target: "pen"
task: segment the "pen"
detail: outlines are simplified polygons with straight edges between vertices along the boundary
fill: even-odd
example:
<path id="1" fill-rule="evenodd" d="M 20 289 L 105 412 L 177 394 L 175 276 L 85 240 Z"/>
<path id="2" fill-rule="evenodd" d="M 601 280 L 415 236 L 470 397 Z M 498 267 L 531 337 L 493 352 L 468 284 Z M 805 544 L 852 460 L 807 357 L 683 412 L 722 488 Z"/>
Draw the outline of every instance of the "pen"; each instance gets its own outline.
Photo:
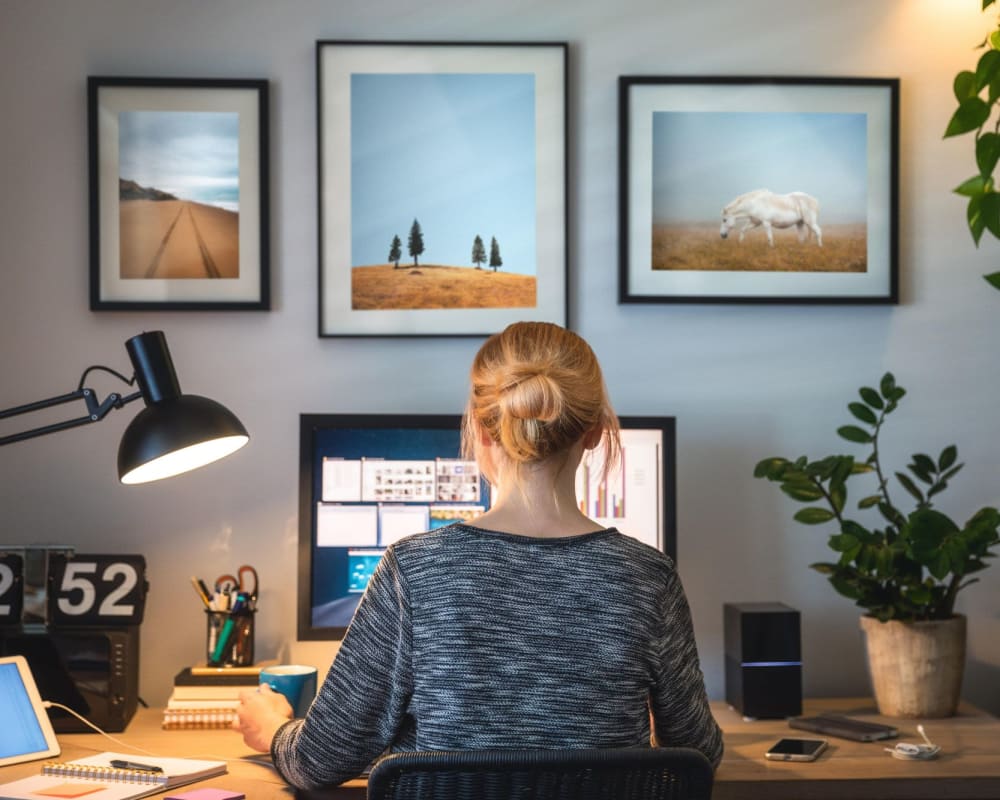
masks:
<path id="1" fill-rule="evenodd" d="M 148 772 L 155 772 L 159 773 L 164 771 L 161 767 L 154 765 L 150 765 L 123 760 L 114 759 L 110 761 L 110 765 L 115 768 L 124 769 L 129 769 Z"/>
<path id="2" fill-rule="evenodd" d="M 201 599 L 206 608 L 211 608 L 211 603 L 206 591 L 203 591 L 201 581 L 193 575 L 190 579 L 193 586 L 200 599 Z"/>

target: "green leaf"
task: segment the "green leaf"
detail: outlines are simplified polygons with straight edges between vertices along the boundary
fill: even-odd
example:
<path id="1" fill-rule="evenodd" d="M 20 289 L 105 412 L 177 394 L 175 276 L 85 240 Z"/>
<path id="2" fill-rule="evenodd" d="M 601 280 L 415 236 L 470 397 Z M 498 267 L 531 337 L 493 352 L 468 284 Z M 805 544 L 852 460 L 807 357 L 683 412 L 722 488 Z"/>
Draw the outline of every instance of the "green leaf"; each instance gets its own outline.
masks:
<path id="1" fill-rule="evenodd" d="M 967 221 L 970 232 L 977 247 L 985 230 L 986 226 L 981 210 L 983 194 L 970 197 L 967 207 Z"/>
<path id="2" fill-rule="evenodd" d="M 992 285 L 996 289 L 1000 290 L 1000 272 L 996 272 L 984 276 L 984 279 Z"/>
<path id="3" fill-rule="evenodd" d="M 950 570 L 949 565 L 949 560 L 947 556 L 943 551 L 939 551 L 930 561 L 927 566 L 930 573 L 938 580 L 942 580 L 948 575 Z"/>
<path id="4" fill-rule="evenodd" d="M 834 575 L 829 579 L 831 584 L 837 592 L 846 597 L 856 600 L 860 598 L 861 594 L 857 587 L 845 580 Z"/>
<path id="5" fill-rule="evenodd" d="M 872 495 L 861 499 L 858 503 L 858 509 L 864 509 L 871 508 L 881 501 L 881 495 Z"/>
<path id="6" fill-rule="evenodd" d="M 831 477 L 831 489 L 836 485 L 845 483 L 849 476 L 854 473 L 854 460 L 852 456 L 840 456 L 835 458 L 835 465 Z"/>
<path id="7" fill-rule="evenodd" d="M 989 179 L 992 175 L 1000 157 L 1000 134 L 987 132 L 978 137 L 976 141 L 976 159 L 980 174 L 985 179 Z"/>
<path id="8" fill-rule="evenodd" d="M 877 425 L 877 418 L 874 412 L 865 404 L 856 402 L 848 403 L 848 408 L 854 417 L 861 421 L 871 425 Z"/>
<path id="9" fill-rule="evenodd" d="M 800 523 L 812 525 L 815 524 L 821 524 L 830 521 L 835 516 L 833 512 L 825 508 L 817 507 L 808 507 L 798 511 L 793 518 Z"/>
<path id="10" fill-rule="evenodd" d="M 844 533 L 831 536 L 828 541 L 829 547 L 837 552 L 845 552 L 853 548 L 857 547 L 860 543 L 857 538 L 849 534 Z"/>
<path id="11" fill-rule="evenodd" d="M 958 532 L 958 526 L 946 515 L 933 509 L 920 509 L 909 516 L 908 527 L 910 546 L 914 559 L 930 568 L 932 564 L 938 564 L 938 559 L 942 552 L 942 545 L 946 538 Z M 931 572 L 939 579 L 944 576 Z M 945 575 L 947 572 L 947 559 L 945 559 Z"/>
<path id="12" fill-rule="evenodd" d="M 995 237 L 1000 238 L 1000 193 L 990 191 L 983 195 L 981 199 L 980 213 L 982 217 L 984 225 Z"/>
<path id="13" fill-rule="evenodd" d="M 786 459 L 778 457 L 771 457 L 760 461 L 754 468 L 754 477 L 761 478 L 767 478 L 771 480 L 778 480 L 782 479 L 781 475 L 785 468 L 789 463 Z"/>
<path id="14" fill-rule="evenodd" d="M 961 101 L 946 127 L 944 138 L 960 135 L 979 129 L 989 118 L 991 111 L 990 105 L 980 97 L 974 96 Z"/>
<path id="15" fill-rule="evenodd" d="M 982 10 L 985 10 L 997 0 L 983 0 L 982 5 Z"/>
<path id="16" fill-rule="evenodd" d="M 847 498 L 847 490 L 845 484 L 841 482 L 830 486 L 830 501 L 838 513 L 843 511 Z"/>
<path id="17" fill-rule="evenodd" d="M 826 562 L 817 562 L 809 565 L 813 569 L 823 574 L 832 574 L 837 570 L 837 565 Z"/>
<path id="18" fill-rule="evenodd" d="M 964 100 L 973 97 L 977 94 L 975 73 L 971 71 L 965 70 L 958 73 L 953 82 L 953 89 L 956 100 L 960 103 Z"/>
<path id="19" fill-rule="evenodd" d="M 975 74 L 977 90 L 980 90 L 992 82 L 1000 73 L 1000 51 L 990 49 L 985 52 L 978 61 Z"/>
<path id="20" fill-rule="evenodd" d="M 957 447 L 954 445 L 950 445 L 942 450 L 938 460 L 938 470 L 943 472 L 953 465 L 957 458 Z"/>
<path id="21" fill-rule="evenodd" d="M 883 375 L 883 376 L 880 382 L 880 387 L 879 387 L 882 397 L 886 399 L 890 399 L 890 395 L 896 387 L 895 379 L 892 373 L 888 372 Z"/>
<path id="22" fill-rule="evenodd" d="M 964 467 L 964 462 L 963 464 L 959 464 L 953 467 L 946 472 L 945 472 L 940 476 L 941 480 L 949 480 L 956 474 Z"/>
<path id="23" fill-rule="evenodd" d="M 780 490 L 793 499 L 802 502 L 812 502 L 823 498 L 823 491 L 813 483 L 787 482 L 780 486 Z"/>
<path id="24" fill-rule="evenodd" d="M 991 188 L 992 181 L 988 180 L 981 175 L 975 175 L 962 183 L 953 190 L 954 193 L 964 196 L 973 197 L 980 196 Z"/>
<path id="25" fill-rule="evenodd" d="M 913 454 L 913 462 L 907 465 L 909 470 L 921 481 L 928 484 L 933 484 L 935 480 L 936 467 L 933 459 L 923 454 Z"/>
<path id="26" fill-rule="evenodd" d="M 843 438 L 850 441 L 858 443 L 869 443 L 873 441 L 873 437 L 867 432 L 856 426 L 843 426 L 837 429 L 837 433 Z"/>
<path id="27" fill-rule="evenodd" d="M 923 503 L 925 500 L 923 493 L 908 476 L 901 472 L 896 472 L 895 474 L 898 480 L 903 486 L 919 503 Z"/>
<path id="28" fill-rule="evenodd" d="M 860 387 L 859 393 L 864 402 L 868 404 L 872 408 L 880 410 L 884 407 L 884 403 L 878 393 L 873 389 L 869 387 Z"/>

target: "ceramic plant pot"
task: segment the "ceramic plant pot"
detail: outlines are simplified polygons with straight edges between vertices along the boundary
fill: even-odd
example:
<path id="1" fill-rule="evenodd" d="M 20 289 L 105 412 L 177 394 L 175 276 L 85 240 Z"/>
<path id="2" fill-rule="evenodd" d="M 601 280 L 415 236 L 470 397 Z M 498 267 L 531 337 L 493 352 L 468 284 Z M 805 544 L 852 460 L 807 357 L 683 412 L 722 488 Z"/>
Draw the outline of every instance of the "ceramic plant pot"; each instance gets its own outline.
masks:
<path id="1" fill-rule="evenodd" d="M 907 718 L 939 718 L 953 715 L 959 703 L 966 651 L 966 618 L 960 614 L 946 620 L 911 622 L 888 621 L 884 623 L 871 616 L 861 616 L 861 627 L 865 634 L 869 671 L 879 712 L 887 716 Z"/>

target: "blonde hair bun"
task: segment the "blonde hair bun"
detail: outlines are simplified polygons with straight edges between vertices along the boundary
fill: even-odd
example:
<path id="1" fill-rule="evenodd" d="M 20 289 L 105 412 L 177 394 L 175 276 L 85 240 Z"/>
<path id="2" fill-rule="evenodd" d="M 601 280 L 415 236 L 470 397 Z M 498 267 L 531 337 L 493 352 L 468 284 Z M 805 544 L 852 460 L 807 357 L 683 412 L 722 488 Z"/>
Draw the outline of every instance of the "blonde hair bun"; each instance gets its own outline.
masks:
<path id="1" fill-rule="evenodd" d="M 480 430 L 502 449 L 504 455 L 515 465 L 539 462 L 569 449 L 591 431 L 601 429 L 614 447 L 612 459 L 618 448 L 618 424 L 610 405 L 599 364 L 589 345 L 575 333 L 552 323 L 520 322 L 489 338 L 475 357 L 470 375 L 472 388 L 465 419 L 464 440 L 466 454 L 473 457 L 478 453 L 478 435 Z"/>

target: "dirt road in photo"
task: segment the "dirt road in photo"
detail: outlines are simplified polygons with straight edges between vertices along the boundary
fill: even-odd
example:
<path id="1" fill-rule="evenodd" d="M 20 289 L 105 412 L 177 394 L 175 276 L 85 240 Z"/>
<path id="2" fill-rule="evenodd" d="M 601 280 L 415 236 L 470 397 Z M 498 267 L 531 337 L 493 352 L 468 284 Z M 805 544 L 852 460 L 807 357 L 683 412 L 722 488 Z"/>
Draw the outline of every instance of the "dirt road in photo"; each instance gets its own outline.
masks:
<path id="1" fill-rule="evenodd" d="M 239 214 L 216 207 L 182 200 L 155 201 L 141 199 L 120 201 L 120 278 L 125 279 L 170 279 L 239 278 Z"/>

